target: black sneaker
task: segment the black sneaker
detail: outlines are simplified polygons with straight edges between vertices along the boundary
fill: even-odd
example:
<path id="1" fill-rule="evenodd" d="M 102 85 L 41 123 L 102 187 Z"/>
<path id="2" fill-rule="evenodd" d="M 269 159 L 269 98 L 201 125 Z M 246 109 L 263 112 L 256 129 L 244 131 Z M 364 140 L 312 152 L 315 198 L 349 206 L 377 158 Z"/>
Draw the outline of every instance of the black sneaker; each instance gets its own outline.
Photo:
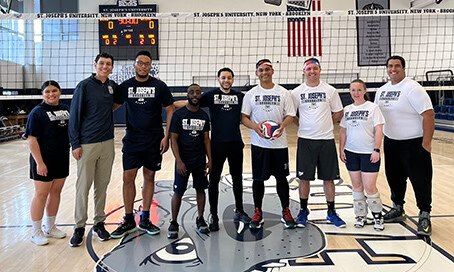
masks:
<path id="1" fill-rule="evenodd" d="M 130 233 L 134 233 L 132 232 L 136 231 L 136 225 L 135 221 L 128 221 L 124 220 L 117 228 L 118 229 L 114 230 L 111 234 L 111 237 L 114 239 L 118 239 L 123 237 Z"/>
<path id="2" fill-rule="evenodd" d="M 430 214 L 427 212 L 423 212 L 420 212 L 418 224 L 417 233 L 419 235 L 426 236 L 430 236 L 431 234 L 431 227 Z"/>
<path id="3" fill-rule="evenodd" d="M 405 212 L 402 205 L 397 205 L 391 208 L 391 209 L 383 215 L 384 222 L 388 223 L 392 223 L 403 222 L 406 218 Z"/>
<path id="4" fill-rule="evenodd" d="M 149 219 L 145 219 L 147 220 L 141 220 L 138 227 L 141 230 L 145 231 L 150 235 L 154 235 L 159 234 L 160 230 L 159 227 L 158 227 L 151 223 Z"/>
<path id="5" fill-rule="evenodd" d="M 73 235 L 70 240 L 69 245 L 72 247 L 77 247 L 81 245 L 83 241 L 84 236 L 85 228 L 81 227 L 77 228 L 75 228 L 74 231 Z"/>
<path id="6" fill-rule="evenodd" d="M 219 231 L 220 230 L 219 225 L 219 220 L 218 215 L 214 214 L 212 214 L 210 219 L 209 230 L 215 232 L 215 231 Z"/>
<path id="7" fill-rule="evenodd" d="M 196 223 L 197 231 L 202 234 L 208 234 L 210 231 L 207 224 L 206 223 L 203 217 L 203 216 L 196 218 Z"/>
<path id="8" fill-rule="evenodd" d="M 93 230 L 96 234 L 97 235 L 99 240 L 101 241 L 105 241 L 110 240 L 111 237 L 108 231 L 105 229 L 104 222 L 100 222 L 93 226 Z"/>
<path id="9" fill-rule="evenodd" d="M 174 239 L 178 238 L 179 224 L 175 221 L 171 220 L 170 223 L 168 230 L 167 237 L 170 239 Z"/>
<path id="10" fill-rule="evenodd" d="M 251 218 L 243 211 L 235 211 L 234 216 L 234 222 L 236 222 L 240 221 L 246 224 L 249 224 L 251 222 Z"/>

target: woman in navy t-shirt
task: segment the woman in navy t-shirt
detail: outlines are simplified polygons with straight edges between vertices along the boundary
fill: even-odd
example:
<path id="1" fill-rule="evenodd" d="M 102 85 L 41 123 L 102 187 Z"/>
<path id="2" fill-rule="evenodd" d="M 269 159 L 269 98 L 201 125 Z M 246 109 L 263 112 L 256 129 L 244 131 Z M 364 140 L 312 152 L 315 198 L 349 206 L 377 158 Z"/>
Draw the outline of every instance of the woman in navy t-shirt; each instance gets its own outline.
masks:
<path id="1" fill-rule="evenodd" d="M 58 229 L 55 224 L 55 220 L 60 201 L 60 194 L 66 178 L 69 174 L 69 144 L 68 131 L 69 107 L 60 103 L 61 88 L 57 82 L 51 80 L 43 83 L 41 90 L 42 90 L 43 102 L 36 106 L 30 113 L 28 117 L 25 136 L 27 137 L 30 151 L 30 178 L 34 180 L 35 192 L 32 200 L 30 209 L 33 228 L 32 242 L 38 245 L 43 245 L 48 244 L 48 237 L 56 238 L 60 239 L 66 237 L 66 233 Z M 42 218 L 45 209 L 47 217 L 42 229 Z"/>

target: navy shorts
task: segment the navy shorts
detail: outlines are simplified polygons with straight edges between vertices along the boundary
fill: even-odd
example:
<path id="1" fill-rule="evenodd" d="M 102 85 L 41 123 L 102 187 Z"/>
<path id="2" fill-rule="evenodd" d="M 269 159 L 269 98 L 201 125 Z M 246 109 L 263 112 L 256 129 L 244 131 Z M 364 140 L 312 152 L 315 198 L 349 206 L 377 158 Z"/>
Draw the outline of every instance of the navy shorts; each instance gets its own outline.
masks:
<path id="1" fill-rule="evenodd" d="M 268 180 L 272 174 L 274 177 L 285 177 L 289 175 L 289 163 L 288 148 L 270 149 L 272 148 L 264 148 L 253 145 L 251 145 L 252 169 L 253 180 Z"/>
<path id="2" fill-rule="evenodd" d="M 381 159 L 375 163 L 372 163 L 370 160 L 371 154 L 363 154 L 351 152 L 347 150 L 345 150 L 346 160 L 346 166 L 349 171 L 357 171 L 374 173 L 379 171 Z"/>
<path id="3" fill-rule="evenodd" d="M 69 153 L 59 155 L 51 156 L 43 156 L 43 160 L 46 166 L 48 171 L 47 176 L 38 175 L 37 170 L 37 165 L 32 155 L 31 154 L 29 159 L 30 165 L 30 179 L 45 182 L 50 182 L 55 179 L 59 179 L 66 178 L 69 174 L 69 164 L 70 158 Z"/>
<path id="4" fill-rule="evenodd" d="M 193 184 L 193 188 L 197 190 L 203 190 L 208 188 L 208 181 L 205 170 L 205 164 L 195 167 L 190 167 L 186 166 L 187 168 L 187 175 L 180 175 L 175 164 L 175 178 L 173 187 L 173 191 L 179 195 L 183 195 L 187 188 L 188 183 L 189 175 L 192 174 Z"/>
<path id="5" fill-rule="evenodd" d="M 317 169 L 318 179 L 325 180 L 332 180 L 339 179 L 339 168 L 335 143 L 334 139 L 322 140 L 317 140 L 298 138 L 297 155 L 297 177 L 302 180 L 306 180 L 310 181 L 315 180 L 315 174 Z"/>
<path id="6" fill-rule="evenodd" d="M 131 136 L 123 138 L 123 154 L 122 158 L 123 166 L 123 170 L 129 170 L 142 167 L 142 166 L 152 171 L 157 171 L 161 169 L 162 157 L 160 149 L 160 144 L 163 136 L 160 132 L 150 135 L 146 140 L 142 137 L 137 137 Z"/>

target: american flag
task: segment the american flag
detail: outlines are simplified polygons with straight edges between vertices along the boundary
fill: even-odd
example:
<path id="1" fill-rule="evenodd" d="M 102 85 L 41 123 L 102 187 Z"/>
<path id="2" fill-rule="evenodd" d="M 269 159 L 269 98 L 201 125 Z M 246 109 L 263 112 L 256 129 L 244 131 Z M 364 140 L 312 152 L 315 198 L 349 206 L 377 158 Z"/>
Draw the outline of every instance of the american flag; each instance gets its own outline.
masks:
<path id="1" fill-rule="evenodd" d="M 288 50 L 288 56 L 321 56 L 322 52 L 321 17 L 308 17 L 306 18 L 288 18 L 287 36 Z M 311 0 L 310 6 L 306 6 L 308 1 L 293 1 L 289 0 L 287 6 L 287 11 L 290 12 L 315 11 L 321 11 L 321 0 Z"/>

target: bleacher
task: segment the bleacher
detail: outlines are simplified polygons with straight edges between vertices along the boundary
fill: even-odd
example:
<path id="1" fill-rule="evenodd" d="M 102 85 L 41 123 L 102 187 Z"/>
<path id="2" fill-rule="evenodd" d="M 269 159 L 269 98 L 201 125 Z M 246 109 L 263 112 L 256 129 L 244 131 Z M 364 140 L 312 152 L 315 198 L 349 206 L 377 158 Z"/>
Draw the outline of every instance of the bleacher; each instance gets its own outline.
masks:
<path id="1" fill-rule="evenodd" d="M 435 118 L 439 120 L 447 120 L 454 121 L 454 98 L 444 99 L 443 105 L 437 105 L 434 107 L 435 113 Z"/>

